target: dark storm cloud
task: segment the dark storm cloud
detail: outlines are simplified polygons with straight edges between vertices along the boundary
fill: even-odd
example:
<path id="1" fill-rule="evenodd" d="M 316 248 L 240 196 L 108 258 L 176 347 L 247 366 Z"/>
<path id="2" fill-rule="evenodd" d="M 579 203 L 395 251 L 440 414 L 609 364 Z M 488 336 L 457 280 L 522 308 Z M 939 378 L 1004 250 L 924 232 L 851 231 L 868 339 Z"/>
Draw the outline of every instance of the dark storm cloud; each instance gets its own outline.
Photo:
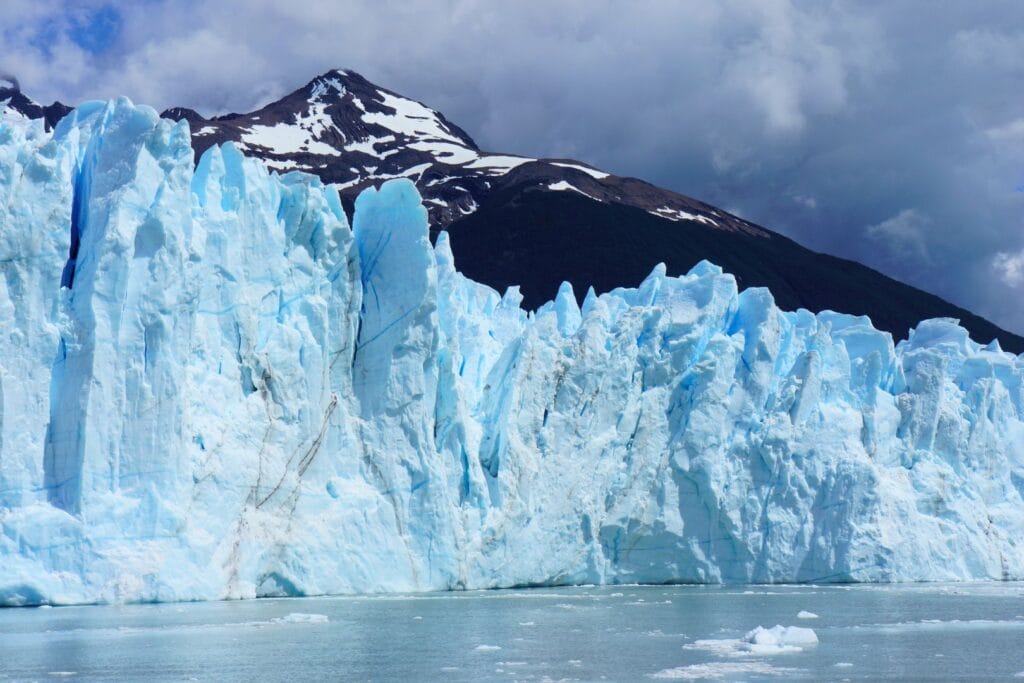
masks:
<path id="1" fill-rule="evenodd" d="M 812 248 L 856 259 L 1024 332 L 1024 150 L 1024 4 L 1014 2 L 967 3 L 619 2 L 250 2 L 82 2 L 70 17 L 62 3 L 8 1 L 0 11 L 3 64 L 35 98 L 75 100 L 124 94 L 155 106 L 187 105 L 209 114 L 250 109 L 297 87 L 327 68 L 346 67 L 438 108 L 492 150 L 579 158 L 620 174 L 634 175 L 716 204 L 800 240 Z M 116 26 L 108 40 L 82 40 L 81 26 Z"/>

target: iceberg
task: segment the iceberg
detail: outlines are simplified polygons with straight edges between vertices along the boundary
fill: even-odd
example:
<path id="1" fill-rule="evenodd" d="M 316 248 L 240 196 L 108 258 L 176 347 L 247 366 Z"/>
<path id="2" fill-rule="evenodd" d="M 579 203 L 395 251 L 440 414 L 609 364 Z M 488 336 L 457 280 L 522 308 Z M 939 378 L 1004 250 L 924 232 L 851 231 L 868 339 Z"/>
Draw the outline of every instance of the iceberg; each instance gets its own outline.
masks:
<path id="1" fill-rule="evenodd" d="M 699 639 L 682 647 L 689 650 L 705 650 L 726 657 L 769 656 L 773 655 L 798 653 L 809 647 L 816 646 L 819 641 L 817 635 L 812 628 L 776 626 L 771 628 L 758 626 L 740 638 L 714 639 Z"/>
<path id="2" fill-rule="evenodd" d="M 734 277 L 704 261 L 679 278 L 658 267 L 639 286 L 578 299 L 568 283 L 540 310 L 526 312 L 516 287 L 501 294 L 459 274 L 444 233 L 430 246 L 426 212 L 412 182 L 396 179 L 359 195 L 350 226 L 335 188 L 301 172 L 278 174 L 227 143 L 194 160 L 187 127 L 123 99 L 82 104 L 48 134 L 39 122 L 2 119 L 0 137 L 0 605 L 189 600 L 603 583 L 902 581 L 1024 579 L 1024 358 L 973 342 L 955 320 L 925 320 L 899 344 L 864 318 L 831 312 L 781 311 L 764 288 L 739 291 Z"/>

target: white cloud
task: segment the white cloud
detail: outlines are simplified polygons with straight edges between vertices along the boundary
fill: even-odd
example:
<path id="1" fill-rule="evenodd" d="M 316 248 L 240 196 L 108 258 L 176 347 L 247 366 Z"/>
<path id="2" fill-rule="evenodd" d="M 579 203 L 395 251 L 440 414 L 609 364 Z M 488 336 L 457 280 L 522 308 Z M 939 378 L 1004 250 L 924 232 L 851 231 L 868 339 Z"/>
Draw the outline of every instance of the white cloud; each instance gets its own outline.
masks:
<path id="1" fill-rule="evenodd" d="M 992 260 L 992 266 L 995 271 L 1002 281 L 1011 287 L 1018 287 L 1024 284 L 1024 248 L 1020 251 L 1015 253 L 1000 252 L 995 255 Z"/>
<path id="2" fill-rule="evenodd" d="M 869 237 L 887 246 L 893 256 L 901 258 L 915 258 L 925 262 L 931 260 L 928 247 L 929 241 L 929 230 L 932 224 L 931 220 L 916 209 L 904 209 L 893 216 L 877 224 L 868 227 L 865 232 Z"/>
<path id="3" fill-rule="evenodd" d="M 794 133 L 804 129 L 809 112 L 832 112 L 844 106 L 847 97 L 846 80 L 851 66 L 842 49 L 858 32 L 846 34 L 820 14 L 803 11 L 787 0 L 753 4 L 749 8 L 754 18 L 752 35 L 732 53 L 726 72 L 726 79 L 746 94 L 754 105 L 762 112 L 767 130 L 772 133 Z"/>
<path id="4" fill-rule="evenodd" d="M 812 210 L 817 208 L 817 201 L 814 197 L 798 194 L 793 196 L 794 202 L 808 209 Z"/>
<path id="5" fill-rule="evenodd" d="M 1019 146 L 1024 145 L 1024 117 L 1014 119 L 1001 125 L 990 127 L 985 130 L 986 136 L 994 143 L 998 145 L 1015 145 Z"/>

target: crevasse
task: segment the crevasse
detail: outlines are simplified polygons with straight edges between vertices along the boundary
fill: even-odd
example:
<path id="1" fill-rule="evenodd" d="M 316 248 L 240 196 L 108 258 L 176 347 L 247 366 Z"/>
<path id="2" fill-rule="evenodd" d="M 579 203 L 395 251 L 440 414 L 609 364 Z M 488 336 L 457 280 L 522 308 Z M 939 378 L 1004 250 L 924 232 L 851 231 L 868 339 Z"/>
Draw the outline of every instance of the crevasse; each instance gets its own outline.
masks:
<path id="1" fill-rule="evenodd" d="M 444 234 L 430 247 L 425 210 L 412 183 L 395 180 L 359 196 L 351 229 L 334 190 L 308 174 L 274 174 L 230 145 L 210 149 L 194 166 L 187 127 L 123 100 L 81 105 L 49 135 L 38 123 L 0 122 L 0 605 L 159 601 L 575 583 L 1024 579 L 1024 359 L 972 341 L 954 320 L 926 320 L 897 345 L 862 316 L 780 311 L 764 288 L 738 292 L 734 278 L 707 262 L 676 278 L 659 267 L 637 288 L 587 296 L 581 309 L 568 283 L 552 302 L 528 314 L 515 287 L 501 295 L 458 274 Z"/>

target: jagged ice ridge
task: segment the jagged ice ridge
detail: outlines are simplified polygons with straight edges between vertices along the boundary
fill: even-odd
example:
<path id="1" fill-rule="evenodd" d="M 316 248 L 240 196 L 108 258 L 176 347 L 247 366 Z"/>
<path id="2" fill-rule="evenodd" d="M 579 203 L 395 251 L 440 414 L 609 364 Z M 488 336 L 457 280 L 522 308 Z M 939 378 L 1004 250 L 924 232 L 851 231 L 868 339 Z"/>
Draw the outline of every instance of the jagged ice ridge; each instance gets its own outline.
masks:
<path id="1" fill-rule="evenodd" d="M 229 145 L 210 148 L 194 166 L 187 124 L 161 120 L 153 110 L 121 100 L 79 106 L 48 135 L 40 122 L 4 121 L 0 130 L 0 605 L 159 601 L 576 583 L 1024 579 L 1024 358 L 972 342 L 954 320 L 926 320 L 898 344 L 863 317 L 777 309 L 767 289 L 738 290 L 734 278 L 706 261 L 678 279 L 657 268 L 638 288 L 587 296 L 581 310 L 568 283 L 553 302 L 527 314 L 514 287 L 502 295 L 457 273 L 445 235 L 430 247 L 426 213 L 412 182 L 395 180 L 359 196 L 351 229 L 333 188 L 302 172 L 279 175 Z"/>

